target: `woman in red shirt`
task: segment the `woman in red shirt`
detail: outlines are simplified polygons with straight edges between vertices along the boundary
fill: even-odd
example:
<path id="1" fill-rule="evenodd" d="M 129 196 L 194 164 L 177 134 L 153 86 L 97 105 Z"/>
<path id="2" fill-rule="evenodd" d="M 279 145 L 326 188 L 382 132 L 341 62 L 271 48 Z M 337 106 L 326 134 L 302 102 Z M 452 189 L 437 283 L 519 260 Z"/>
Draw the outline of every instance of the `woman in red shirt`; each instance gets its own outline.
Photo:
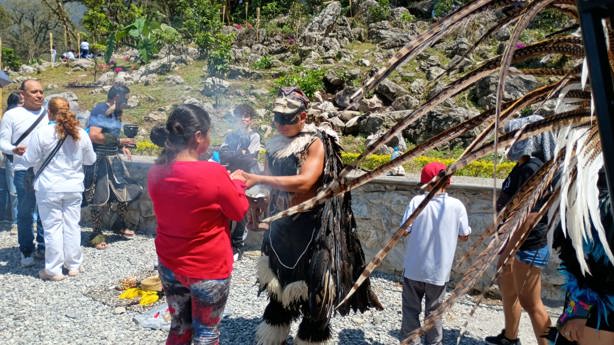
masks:
<path id="1" fill-rule="evenodd" d="M 210 143 L 209 131 L 210 119 L 206 111 L 196 105 L 181 105 L 172 112 L 167 121 L 165 148 L 148 174 L 148 188 L 153 204 L 158 224 L 155 243 L 159 261 L 159 271 L 172 319 L 171 327 L 166 344 L 219 344 L 218 326 L 229 292 L 233 260 L 230 238 L 229 220 L 241 221 L 248 208 L 248 202 L 245 196 L 245 184 L 240 175 L 228 174 L 224 167 L 214 162 L 199 161 L 199 156 L 206 151 Z"/>

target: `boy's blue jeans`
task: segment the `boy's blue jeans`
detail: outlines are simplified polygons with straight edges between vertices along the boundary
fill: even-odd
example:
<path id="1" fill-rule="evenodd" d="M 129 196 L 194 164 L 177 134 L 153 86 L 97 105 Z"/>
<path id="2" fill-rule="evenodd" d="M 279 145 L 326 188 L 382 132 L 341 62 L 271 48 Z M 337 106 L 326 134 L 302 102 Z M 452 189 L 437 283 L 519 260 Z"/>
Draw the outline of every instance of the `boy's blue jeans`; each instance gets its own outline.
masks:
<path id="1" fill-rule="evenodd" d="M 17 192 L 18 210 L 18 218 L 17 222 L 18 228 L 18 240 L 21 253 L 26 257 L 31 256 L 35 249 L 33 241 L 34 240 L 33 229 L 33 214 L 36 210 L 36 202 L 35 193 L 32 185 L 33 173 L 31 169 L 26 171 L 22 170 L 14 172 L 14 184 Z M 37 220 L 37 231 L 36 240 L 39 250 L 44 250 L 44 244 L 43 227 L 40 219 Z"/>

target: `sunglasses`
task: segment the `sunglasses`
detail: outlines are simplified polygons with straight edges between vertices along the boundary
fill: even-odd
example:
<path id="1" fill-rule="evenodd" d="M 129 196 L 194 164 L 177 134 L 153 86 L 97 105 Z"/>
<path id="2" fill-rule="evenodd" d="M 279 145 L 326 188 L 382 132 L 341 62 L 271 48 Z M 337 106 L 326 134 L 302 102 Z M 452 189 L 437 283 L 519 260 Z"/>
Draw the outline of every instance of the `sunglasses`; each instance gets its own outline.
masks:
<path id="1" fill-rule="evenodd" d="M 274 115 L 274 121 L 280 125 L 291 125 L 296 124 L 299 120 L 299 114 L 296 114 L 292 116 L 286 116 L 282 114 L 276 113 Z"/>

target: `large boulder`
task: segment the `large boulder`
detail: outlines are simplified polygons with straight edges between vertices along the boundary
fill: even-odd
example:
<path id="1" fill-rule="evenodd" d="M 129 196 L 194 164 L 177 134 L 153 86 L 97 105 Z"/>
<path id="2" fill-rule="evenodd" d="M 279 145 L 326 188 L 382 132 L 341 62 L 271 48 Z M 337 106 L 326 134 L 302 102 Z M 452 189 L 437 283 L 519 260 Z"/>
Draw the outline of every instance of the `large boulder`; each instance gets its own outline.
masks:
<path id="1" fill-rule="evenodd" d="M 327 92 L 331 93 L 335 93 L 340 90 L 343 89 L 344 85 L 344 81 L 338 74 L 336 70 L 330 69 L 328 69 L 324 77 L 324 84 Z"/>
<path id="2" fill-rule="evenodd" d="M 380 46 L 386 49 L 396 48 L 401 47 L 408 43 L 411 39 L 411 35 L 403 30 L 398 29 L 393 27 L 388 21 L 380 21 L 382 22 L 373 23 L 369 25 L 368 30 L 368 39 L 376 43 Z"/>
<path id="3" fill-rule="evenodd" d="M 384 79 L 383 81 L 379 83 L 375 89 L 375 94 L 379 96 L 386 104 L 390 104 L 394 102 L 398 97 L 403 96 L 409 94 L 409 92 L 401 86 L 388 79 Z"/>
<path id="4" fill-rule="evenodd" d="M 526 94 L 538 85 L 536 78 L 530 75 L 526 75 L 518 74 L 518 70 L 512 68 L 508 77 L 505 82 L 503 101 L 507 101 L 518 98 Z M 479 105 L 486 108 L 493 108 L 496 104 L 496 92 L 498 80 L 498 75 L 491 75 L 491 76 L 484 78 L 477 83 L 475 87 L 470 90 L 470 97 Z"/>
<path id="5" fill-rule="evenodd" d="M 94 65 L 95 65 L 93 61 L 89 59 L 76 59 L 70 63 L 70 67 L 71 66 L 73 71 L 80 70 L 86 70 L 94 67 Z"/>
<path id="6" fill-rule="evenodd" d="M 35 67 L 27 65 L 23 64 L 25 65 L 21 65 L 19 71 L 20 74 L 24 74 L 26 75 L 33 74 L 37 72 L 37 70 Z"/>
<path id="7" fill-rule="evenodd" d="M 417 144 L 421 143 L 445 130 L 450 128 L 476 115 L 478 112 L 459 107 L 446 107 L 440 106 L 426 115 L 420 118 L 403 131 L 403 136 L 410 142 Z M 447 142 L 448 148 L 468 145 L 476 133 L 469 132 L 464 135 L 456 139 Z"/>
<path id="8" fill-rule="evenodd" d="M 337 1 L 332 1 L 317 15 L 315 16 L 305 29 L 305 32 L 310 32 L 312 33 L 317 32 L 323 34 L 331 32 L 341 13 L 341 4 Z"/>
<path id="9" fill-rule="evenodd" d="M 372 113 L 380 110 L 384 108 L 384 104 L 380 98 L 376 95 L 375 95 L 370 98 L 361 98 L 358 103 L 358 110 L 361 112 L 368 113 Z"/>
<path id="10" fill-rule="evenodd" d="M 60 93 L 50 94 L 45 97 L 45 102 L 47 102 L 53 98 L 56 97 L 61 97 L 66 99 L 69 103 L 70 110 L 75 113 L 79 113 L 81 110 L 78 103 L 78 97 L 75 93 L 71 92 L 64 92 Z"/>

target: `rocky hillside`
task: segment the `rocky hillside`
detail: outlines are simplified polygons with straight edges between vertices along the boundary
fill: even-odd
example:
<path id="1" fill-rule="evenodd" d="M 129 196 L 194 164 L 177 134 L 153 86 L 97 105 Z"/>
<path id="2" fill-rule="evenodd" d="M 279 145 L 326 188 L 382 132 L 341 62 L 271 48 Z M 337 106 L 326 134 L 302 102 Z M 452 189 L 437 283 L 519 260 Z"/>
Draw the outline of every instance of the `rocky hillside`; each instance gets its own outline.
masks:
<path id="1" fill-rule="evenodd" d="M 508 30 L 503 29 L 496 33 L 488 49 L 482 48 L 466 56 L 475 41 L 487 30 L 482 27 L 470 27 L 420 54 L 417 59 L 402 66 L 351 110 L 347 110 L 349 96 L 373 73 L 417 34 L 433 23 L 428 20 L 419 20 L 405 7 L 394 8 L 384 17 L 374 16 L 372 8 L 380 5 L 374 0 L 360 2 L 357 13 L 345 14 L 339 2 L 331 2 L 317 15 L 303 23 L 291 14 L 279 17 L 257 30 L 250 25 L 227 26 L 223 30 L 236 36 L 231 51 L 231 63 L 224 78 L 208 76 L 206 63 L 198 58 L 200 53 L 193 47 L 163 49 L 153 61 L 143 66 L 135 65 L 137 51 L 125 50 L 115 54 L 113 66 L 106 65 L 100 60 L 79 60 L 53 67 L 48 63 L 32 66 L 22 66 L 20 72 L 11 76 L 16 82 L 32 76 L 43 81 L 47 95 L 63 94 L 73 102 L 81 118 L 86 118 L 93 103 L 104 100 L 105 94 L 112 83 L 124 83 L 132 89 L 125 121 L 141 124 L 138 140 L 147 140 L 151 126 L 164 121 L 170 109 L 176 104 L 187 103 L 200 104 L 214 116 L 214 142 L 219 142 L 233 124 L 229 112 L 234 105 L 243 102 L 251 103 L 259 110 L 258 130 L 266 137 L 272 134 L 269 109 L 276 87 L 286 84 L 299 84 L 307 90 L 312 100 L 308 115 L 317 123 L 327 122 L 344 136 L 344 143 L 352 150 L 359 150 L 365 141 L 373 138 L 421 104 L 453 78 L 444 73 L 452 65 L 461 74 L 469 64 L 494 56 L 509 36 Z M 497 80 L 493 77 L 484 80 L 460 96 L 448 100 L 405 130 L 395 144 L 404 149 L 406 143 L 417 143 L 494 105 L 494 88 Z M 506 97 L 516 97 L 539 83 L 534 77 L 512 74 L 506 85 Z M 448 145 L 454 147 L 466 143 L 469 138 L 463 138 Z"/>

